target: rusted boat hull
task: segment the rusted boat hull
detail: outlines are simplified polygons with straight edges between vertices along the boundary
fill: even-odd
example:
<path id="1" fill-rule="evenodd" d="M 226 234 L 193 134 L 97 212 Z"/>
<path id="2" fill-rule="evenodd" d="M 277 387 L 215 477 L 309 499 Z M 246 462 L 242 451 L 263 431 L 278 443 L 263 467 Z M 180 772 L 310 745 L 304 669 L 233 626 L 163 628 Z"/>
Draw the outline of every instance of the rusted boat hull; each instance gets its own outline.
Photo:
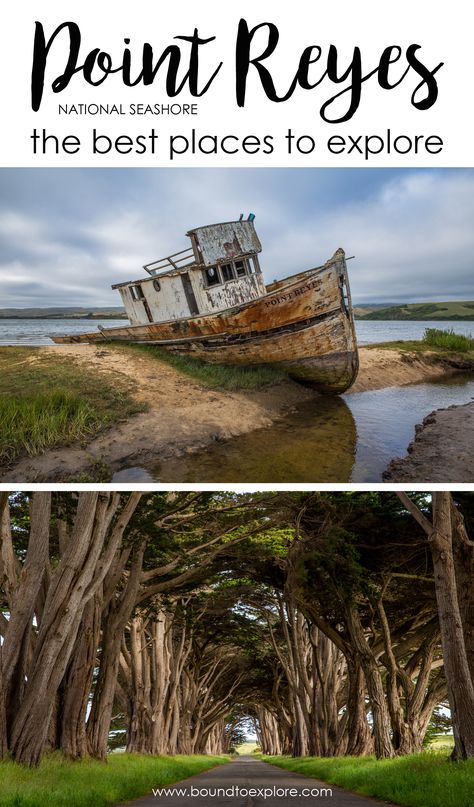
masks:
<path id="1" fill-rule="evenodd" d="M 341 393 L 352 384 L 357 374 L 358 366 L 357 348 L 344 253 L 339 249 L 333 258 L 323 266 L 275 283 L 268 287 L 266 295 L 251 302 L 214 314 L 140 325 L 103 329 L 97 332 L 53 338 L 56 343 L 127 341 L 155 344 L 174 353 L 192 355 L 205 361 L 233 365 L 257 365 L 268 364 L 281 368 L 293 378 L 325 392 Z"/>

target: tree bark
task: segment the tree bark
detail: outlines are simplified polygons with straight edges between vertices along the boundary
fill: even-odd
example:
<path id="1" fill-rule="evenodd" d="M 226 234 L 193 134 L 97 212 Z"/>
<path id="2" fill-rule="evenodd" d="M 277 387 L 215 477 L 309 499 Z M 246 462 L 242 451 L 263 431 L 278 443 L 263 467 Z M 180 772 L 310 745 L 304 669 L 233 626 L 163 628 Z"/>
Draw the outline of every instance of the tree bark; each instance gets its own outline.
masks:
<path id="1" fill-rule="evenodd" d="M 364 671 L 373 719 L 374 747 L 377 758 L 390 758 L 395 756 L 390 734 L 390 717 L 385 699 L 380 672 L 375 658 L 366 640 L 356 605 L 348 603 L 346 609 L 346 619 L 354 644 L 355 650 L 359 657 L 361 665 Z"/>
<path id="2" fill-rule="evenodd" d="M 58 745 L 66 756 L 72 759 L 78 759 L 86 757 L 88 753 L 86 734 L 86 718 L 91 689 L 94 668 L 96 664 L 97 650 L 99 644 L 101 603 L 97 595 L 86 604 L 78 633 L 78 637 L 61 686 L 58 725 L 59 734 Z"/>
<path id="3" fill-rule="evenodd" d="M 10 728 L 22 701 L 27 679 L 28 656 L 31 651 L 32 622 L 38 597 L 49 558 L 49 534 L 51 503 L 51 493 L 35 493 L 32 498 L 30 508 L 31 527 L 26 558 L 21 569 L 15 560 L 12 545 L 8 507 L 4 503 L 2 522 L 2 555 L 5 575 L 9 581 L 9 618 L 1 650 L 2 703 L 1 708 L 4 725 L 1 731 L 3 754 L 7 753 L 10 743 Z"/>
<path id="4" fill-rule="evenodd" d="M 362 668 L 358 660 L 348 659 L 348 684 L 347 709 L 348 714 L 347 729 L 348 740 L 346 752 L 347 756 L 362 756 L 371 753 L 373 749 L 373 743 L 367 719 L 366 698 L 366 684 Z"/>
<path id="5" fill-rule="evenodd" d="M 436 591 L 445 669 L 455 742 L 454 758 L 463 759 L 474 756 L 474 686 L 471 678 L 459 605 L 453 551 L 452 536 L 451 497 L 449 493 L 438 492 L 433 494 L 433 531 L 430 542 L 434 568 Z"/>
<path id="6" fill-rule="evenodd" d="M 115 690 L 120 660 L 120 652 L 124 629 L 129 619 L 136 601 L 137 595 L 139 589 L 145 544 L 141 543 L 135 550 L 131 568 L 122 591 L 111 599 L 102 619 L 102 645 L 99 672 L 95 686 L 91 711 L 87 726 L 87 742 L 90 755 L 99 759 L 105 759 L 107 754 L 107 745 L 113 708 Z"/>
<path id="7" fill-rule="evenodd" d="M 118 516 L 109 537 L 109 528 L 120 504 L 120 495 L 79 493 L 72 531 L 67 539 L 58 564 L 51 576 L 42 611 L 23 696 L 12 724 L 11 737 L 11 750 L 16 760 L 28 765 L 37 765 L 43 752 L 56 703 L 58 691 L 74 647 L 84 608 L 96 592 L 121 541 L 124 529 L 139 500 L 134 493 Z"/>
<path id="8" fill-rule="evenodd" d="M 450 492 L 436 492 L 432 494 L 433 504 L 433 519 L 432 524 L 405 494 L 398 493 L 399 498 L 427 533 L 433 562 L 436 594 L 449 702 L 452 716 L 455 745 L 452 759 L 465 759 L 474 756 L 474 687 L 470 671 L 459 602 L 453 547 L 453 535 L 452 498 Z"/>

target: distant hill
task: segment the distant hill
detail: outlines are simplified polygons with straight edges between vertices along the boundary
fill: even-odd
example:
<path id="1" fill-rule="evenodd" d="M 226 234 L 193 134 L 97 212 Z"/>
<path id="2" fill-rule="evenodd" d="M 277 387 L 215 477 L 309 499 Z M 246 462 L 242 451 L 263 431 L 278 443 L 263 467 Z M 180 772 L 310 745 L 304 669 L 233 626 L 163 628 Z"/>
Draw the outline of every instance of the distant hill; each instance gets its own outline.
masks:
<path id="1" fill-rule="evenodd" d="M 0 319 L 12 318 L 17 319 L 62 319 L 66 318 L 89 319 L 127 319 L 124 308 L 119 306 L 114 307 L 89 308 L 71 307 L 28 308 L 8 308 L 0 309 Z"/>
<path id="2" fill-rule="evenodd" d="M 474 321 L 474 301 L 457 301 L 455 302 L 419 303 L 397 305 L 385 303 L 360 304 L 354 305 L 354 315 L 357 320 L 467 320 Z M 89 308 L 73 307 L 17 308 L 6 308 L 0 309 L 0 319 L 62 319 L 66 318 L 89 319 L 127 319 L 124 308 L 119 306 L 111 307 L 93 307 Z"/>
<path id="3" fill-rule="evenodd" d="M 474 321 L 474 301 L 455 301 L 453 302 L 419 303 L 396 305 L 392 305 L 388 307 L 379 307 L 369 310 L 370 306 L 362 306 L 354 308 L 356 318 L 363 320 L 423 320 L 448 321 L 465 320 Z M 357 310 L 359 307 L 360 314 Z"/>
<path id="4" fill-rule="evenodd" d="M 353 305 L 353 311 L 356 318 L 362 318 L 366 317 L 366 315 L 378 310 L 390 307 L 395 304 L 385 302 L 383 303 L 376 303 L 366 304 L 362 303 Z"/>

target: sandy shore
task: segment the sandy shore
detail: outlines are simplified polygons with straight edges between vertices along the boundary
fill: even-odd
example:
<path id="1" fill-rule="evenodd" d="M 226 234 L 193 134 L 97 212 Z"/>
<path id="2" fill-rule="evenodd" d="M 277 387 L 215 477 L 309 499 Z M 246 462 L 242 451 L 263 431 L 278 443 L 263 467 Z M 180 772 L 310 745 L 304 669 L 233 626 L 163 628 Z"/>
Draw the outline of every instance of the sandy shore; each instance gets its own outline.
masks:
<path id="1" fill-rule="evenodd" d="M 233 392 L 209 390 L 171 367 L 144 353 L 133 353 L 89 345 L 67 345 L 43 348 L 56 351 L 103 373 L 120 373 L 133 383 L 134 397 L 147 405 L 147 410 L 109 428 L 83 447 L 74 445 L 46 452 L 41 456 L 22 459 L 0 477 L 3 481 L 14 482 L 37 481 L 60 481 L 86 474 L 97 464 L 105 465 L 113 472 L 129 467 L 144 465 L 201 450 L 214 441 L 221 441 L 258 429 L 267 427 L 302 402 L 311 400 L 317 393 L 294 382 L 285 381 L 255 392 Z M 360 353 L 360 370 L 358 378 L 348 394 L 358 392 L 425 381 L 445 375 L 454 370 L 435 355 L 408 354 L 390 350 L 361 348 Z"/>
<path id="2" fill-rule="evenodd" d="M 457 370 L 472 369 L 472 362 L 461 360 L 454 362 L 445 358 L 434 352 L 404 352 L 386 349 L 362 347 L 359 351 L 360 368 L 357 379 L 347 394 L 382 388 L 425 382 L 451 374 Z"/>

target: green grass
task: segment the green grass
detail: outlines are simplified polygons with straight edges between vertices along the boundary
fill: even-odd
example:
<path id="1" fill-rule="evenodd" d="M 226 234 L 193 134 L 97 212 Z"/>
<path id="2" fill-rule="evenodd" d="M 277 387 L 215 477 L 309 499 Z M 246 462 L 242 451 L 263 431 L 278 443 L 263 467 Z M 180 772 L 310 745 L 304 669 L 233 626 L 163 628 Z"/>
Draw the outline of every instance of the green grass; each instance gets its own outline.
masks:
<path id="1" fill-rule="evenodd" d="M 441 749 L 445 749 L 450 751 L 454 746 L 454 738 L 452 734 L 440 734 L 432 737 L 432 738 L 428 745 L 429 748 L 437 750 Z"/>
<path id="2" fill-rule="evenodd" d="M 236 747 L 237 754 L 242 755 L 246 755 L 253 754 L 258 747 L 256 741 L 246 741 Z"/>
<path id="3" fill-rule="evenodd" d="M 421 340 L 397 340 L 363 345 L 364 349 L 385 349 L 408 353 L 418 352 L 420 353 L 433 352 L 445 357 L 451 354 L 474 354 L 474 339 L 470 336 L 465 336 L 460 334 L 456 334 L 452 329 L 445 330 L 441 329 L 426 329 Z"/>
<path id="4" fill-rule="evenodd" d="M 67 807 L 101 807 L 145 795 L 153 788 L 176 782 L 222 763 L 229 761 L 229 757 L 197 756 L 156 757 L 131 754 L 112 754 L 106 763 L 88 760 L 76 762 L 67 761 L 57 753 L 44 758 L 37 769 L 29 769 L 9 761 L 0 762 L 0 807 Z"/>
<path id="5" fill-rule="evenodd" d="M 425 330 L 423 341 L 427 345 L 437 347 L 456 352 L 467 353 L 474 350 L 474 340 L 471 335 L 470 337 L 455 333 L 452 329 L 445 330 L 430 328 Z"/>
<path id="6" fill-rule="evenodd" d="M 0 397 L 0 458 L 7 463 L 15 459 L 20 453 L 25 452 L 30 456 L 41 453 L 48 447 L 62 441 L 81 440 L 98 429 L 102 423 L 98 414 L 87 401 L 65 390 L 61 390 L 34 396 L 22 396 L 8 395 Z"/>
<path id="7" fill-rule="evenodd" d="M 427 751 L 422 753 L 389 760 L 377 760 L 373 757 L 305 758 L 293 759 L 282 757 L 262 757 L 266 761 L 293 772 L 321 779 L 326 782 L 340 786 L 364 795 L 376 797 L 409 807 L 472 807 L 474 788 L 474 760 L 455 763 L 449 761 L 445 753 L 434 751 Z"/>
<path id="8" fill-rule="evenodd" d="M 116 347 L 125 348 L 129 350 L 145 352 L 152 357 L 164 362 L 197 381 L 204 386 L 215 389 L 235 390 L 255 390 L 267 385 L 276 383 L 288 378 L 282 371 L 268 366 L 230 366 L 218 364 L 211 364 L 190 356 L 183 356 L 171 353 L 154 345 L 132 345 L 124 343 L 108 343 L 107 348 Z"/>
<path id="9" fill-rule="evenodd" d="M 53 447 L 84 440 L 93 436 L 108 425 L 144 409 L 131 398 L 131 389 L 122 379 L 110 374 L 90 370 L 71 359 L 39 351 L 32 348 L 14 347 L 0 349 L 0 462 L 8 465 L 24 454 L 32 456 Z"/>

